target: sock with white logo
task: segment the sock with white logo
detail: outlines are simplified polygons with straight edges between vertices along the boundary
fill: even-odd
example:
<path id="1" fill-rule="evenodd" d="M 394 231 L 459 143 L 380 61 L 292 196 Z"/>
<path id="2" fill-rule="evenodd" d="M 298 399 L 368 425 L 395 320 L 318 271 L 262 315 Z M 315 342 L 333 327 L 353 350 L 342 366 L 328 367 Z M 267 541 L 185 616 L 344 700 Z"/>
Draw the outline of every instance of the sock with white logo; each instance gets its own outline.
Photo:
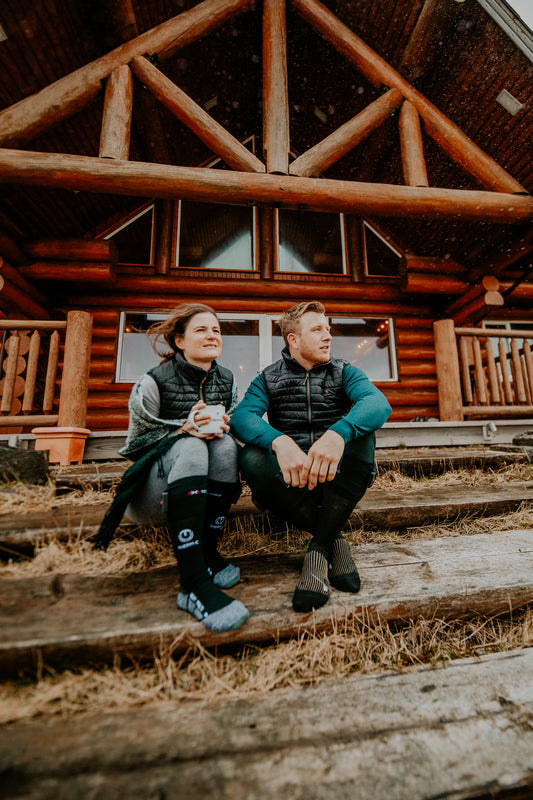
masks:
<path id="1" fill-rule="evenodd" d="M 301 577 L 295 589 L 293 597 L 293 607 L 295 611 L 308 612 L 315 608 L 323 606 L 329 599 L 329 591 L 327 582 L 328 562 L 326 554 L 312 541 L 304 558 Z"/>
<path id="2" fill-rule="evenodd" d="M 250 615 L 242 603 L 229 597 L 213 584 L 204 559 L 201 540 L 203 531 L 207 497 L 206 478 L 201 475 L 177 480 L 168 487 L 166 495 L 166 509 L 169 531 L 180 574 L 181 589 L 177 599 L 178 606 L 192 614 L 208 628 L 218 631 L 224 631 L 236 628 L 243 624 Z"/>
<path id="3" fill-rule="evenodd" d="M 218 553 L 218 544 L 229 508 L 238 498 L 240 494 L 240 483 L 227 483 L 207 478 L 207 498 L 202 545 L 203 554 L 209 572 L 214 583 L 222 588 L 230 588 L 238 583 L 240 579 L 240 569 L 227 561 Z"/>

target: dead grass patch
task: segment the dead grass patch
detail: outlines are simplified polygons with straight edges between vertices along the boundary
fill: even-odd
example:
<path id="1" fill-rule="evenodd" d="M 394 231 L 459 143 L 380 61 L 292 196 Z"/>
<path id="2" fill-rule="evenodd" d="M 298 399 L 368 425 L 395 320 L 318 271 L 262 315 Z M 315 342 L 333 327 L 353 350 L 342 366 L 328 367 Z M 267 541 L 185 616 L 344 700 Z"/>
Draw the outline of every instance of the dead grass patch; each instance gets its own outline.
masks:
<path id="1" fill-rule="evenodd" d="M 64 494 L 56 495 L 56 486 L 52 483 L 42 486 L 30 486 L 20 483 L 15 483 L 0 486 L 0 515 L 10 515 L 49 511 L 59 506 L 76 505 L 110 504 L 113 496 L 112 492 L 108 490 L 95 490 L 90 487 L 72 490 Z"/>
<path id="2" fill-rule="evenodd" d="M 393 489 L 399 491 L 404 490 L 419 489 L 424 486 L 437 488 L 443 486 L 461 485 L 466 486 L 479 486 L 501 484 L 512 482 L 533 480 L 533 465 L 526 463 L 516 463 L 496 468 L 488 468 L 484 469 L 470 468 L 452 469 L 440 475 L 429 477 L 421 476 L 416 478 L 405 475 L 399 470 L 379 470 L 374 487 L 380 489 Z"/>
<path id="3" fill-rule="evenodd" d="M 450 660 L 533 646 L 533 610 L 527 609 L 506 616 L 484 617 L 467 620 L 418 619 L 401 626 L 358 618 L 339 621 L 330 633 L 307 632 L 292 640 L 267 647 L 246 647 L 237 654 L 217 656 L 197 644 L 192 645 L 186 654 L 175 660 L 172 656 L 172 648 L 158 656 L 150 666 L 119 667 L 48 675 L 31 684 L 8 683 L 0 688 L 0 723 L 39 716 L 68 715 L 131 708 L 170 700 L 182 702 L 204 702 L 263 693 L 282 688 L 310 685 L 328 679 L 426 664 L 436 665 Z"/>

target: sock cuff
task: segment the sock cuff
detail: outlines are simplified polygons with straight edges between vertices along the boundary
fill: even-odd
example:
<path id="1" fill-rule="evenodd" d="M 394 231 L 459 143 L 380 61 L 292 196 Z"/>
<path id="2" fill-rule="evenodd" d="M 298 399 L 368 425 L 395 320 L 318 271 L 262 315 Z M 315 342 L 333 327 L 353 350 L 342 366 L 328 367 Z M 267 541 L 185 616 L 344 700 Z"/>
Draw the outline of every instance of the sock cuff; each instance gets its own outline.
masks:
<path id="1" fill-rule="evenodd" d="M 168 484 L 167 488 L 167 492 L 172 495 L 184 494 L 196 490 L 205 493 L 207 489 L 207 477 L 204 475 L 199 475 L 197 476 L 190 476 L 178 479 Z"/>

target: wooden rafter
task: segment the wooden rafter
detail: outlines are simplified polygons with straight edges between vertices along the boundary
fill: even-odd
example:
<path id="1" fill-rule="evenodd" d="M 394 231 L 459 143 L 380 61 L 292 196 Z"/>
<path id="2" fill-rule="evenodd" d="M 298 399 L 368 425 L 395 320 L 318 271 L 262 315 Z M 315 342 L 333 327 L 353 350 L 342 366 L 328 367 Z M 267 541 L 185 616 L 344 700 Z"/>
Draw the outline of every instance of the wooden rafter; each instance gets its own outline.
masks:
<path id="1" fill-rule="evenodd" d="M 396 89 L 392 89 L 374 101 L 358 114 L 324 139 L 301 155 L 291 164 L 290 173 L 302 177 L 319 175 L 353 148 L 379 127 L 402 102 L 402 93 Z"/>
<path id="2" fill-rule="evenodd" d="M 124 160 L 129 158 L 133 95 L 133 88 L 131 70 L 127 65 L 122 65 L 112 72 L 107 80 L 100 141 L 99 156 Z"/>
<path id="3" fill-rule="evenodd" d="M 264 148 L 268 173 L 287 174 L 289 170 L 289 151 L 290 147 L 288 85 L 287 66 L 285 0 L 264 0 L 263 7 L 263 124 Z"/>
<path id="4" fill-rule="evenodd" d="M 412 186 L 429 186 L 423 150 L 422 132 L 421 132 L 419 115 L 414 105 L 406 100 L 403 104 L 400 114 L 399 121 L 402 162 L 404 177 L 406 184 Z"/>
<path id="5" fill-rule="evenodd" d="M 358 68 L 375 87 L 385 86 L 399 89 L 405 98 L 413 104 L 423 120 L 425 129 L 434 140 L 452 159 L 480 181 L 483 185 L 500 192 L 527 193 L 524 187 L 471 140 L 452 122 L 383 59 L 336 17 L 333 13 L 317 0 L 292 0 L 293 5 L 300 15 L 320 33 L 340 52 Z"/>
<path id="6" fill-rule="evenodd" d="M 136 57 L 131 61 L 131 66 L 135 74 L 146 86 L 156 99 L 164 105 L 178 118 L 185 124 L 233 169 L 251 172 L 265 172 L 264 164 L 191 98 L 144 57 Z"/>
<path id="7" fill-rule="evenodd" d="M 479 191 L 426 188 L 259 174 L 219 170 L 118 161 L 89 157 L 0 149 L 0 181 L 75 190 L 143 197 L 179 198 L 216 203 L 273 205 L 282 207 L 357 214 L 365 213 L 386 216 L 400 216 L 417 215 L 428 218 L 448 218 L 479 219 L 510 223 L 533 218 L 533 198 L 528 196 Z"/>
<path id="8" fill-rule="evenodd" d="M 82 109 L 101 92 L 101 84 L 116 68 L 129 63 L 135 56 L 158 53 L 160 60 L 169 57 L 179 49 L 193 42 L 254 4 L 254 0 L 203 0 L 205 1 L 120 46 L 109 53 L 62 78 L 35 94 L 20 101 L 0 113 L 0 146 L 12 146 L 30 141 L 63 120 Z"/>

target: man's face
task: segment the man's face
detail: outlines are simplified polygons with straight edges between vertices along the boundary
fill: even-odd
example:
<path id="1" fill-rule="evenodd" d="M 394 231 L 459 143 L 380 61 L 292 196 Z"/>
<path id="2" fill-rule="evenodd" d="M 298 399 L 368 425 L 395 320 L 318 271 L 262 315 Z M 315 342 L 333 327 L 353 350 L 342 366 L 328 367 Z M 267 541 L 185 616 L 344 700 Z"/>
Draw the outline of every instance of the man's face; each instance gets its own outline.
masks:
<path id="1" fill-rule="evenodd" d="M 330 358 L 330 346 L 332 338 L 329 325 L 325 315 L 317 312 L 309 311 L 301 317 L 298 332 L 288 334 L 288 344 L 291 355 L 307 370 L 319 364 L 328 362 Z"/>

